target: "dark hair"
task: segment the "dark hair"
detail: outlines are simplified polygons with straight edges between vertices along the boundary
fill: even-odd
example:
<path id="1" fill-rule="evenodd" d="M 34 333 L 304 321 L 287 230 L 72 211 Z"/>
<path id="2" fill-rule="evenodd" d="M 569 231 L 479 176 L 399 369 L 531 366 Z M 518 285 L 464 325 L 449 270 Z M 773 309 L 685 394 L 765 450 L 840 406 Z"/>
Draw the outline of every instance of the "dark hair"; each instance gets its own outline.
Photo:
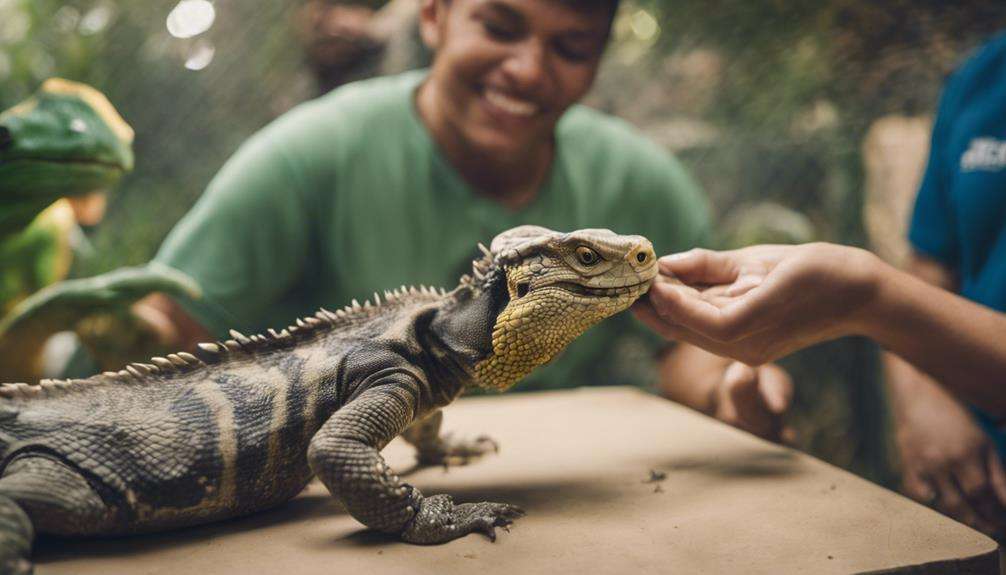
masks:
<path id="1" fill-rule="evenodd" d="M 561 3 L 569 5 L 575 8 L 580 7 L 591 9 L 608 8 L 609 11 L 612 18 L 614 17 L 620 4 L 620 0 L 559 0 Z"/>

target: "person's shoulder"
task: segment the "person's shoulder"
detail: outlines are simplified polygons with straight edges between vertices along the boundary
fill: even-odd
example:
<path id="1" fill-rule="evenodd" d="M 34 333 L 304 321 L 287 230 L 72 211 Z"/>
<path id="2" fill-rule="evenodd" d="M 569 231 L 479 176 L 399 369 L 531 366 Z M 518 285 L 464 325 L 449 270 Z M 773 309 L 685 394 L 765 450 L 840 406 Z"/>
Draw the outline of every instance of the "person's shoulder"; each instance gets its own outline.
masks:
<path id="1" fill-rule="evenodd" d="M 671 153 L 648 138 L 637 128 L 625 120 L 579 104 L 570 109 L 561 121 L 557 129 L 558 145 L 564 148 L 568 155 L 583 159 L 582 164 L 598 172 L 610 175 L 621 174 L 633 180 L 677 180 L 684 169 Z"/>
<path id="2" fill-rule="evenodd" d="M 981 72 L 989 66 L 998 66 L 1006 62 L 1006 32 L 1001 32 L 994 36 L 971 53 L 960 67 L 958 71 L 963 73 L 970 74 Z"/>
<path id="3" fill-rule="evenodd" d="M 279 118 L 269 127 L 269 131 L 281 134 L 297 134 L 324 133 L 331 136 L 333 130 L 341 132 L 351 131 L 355 128 L 372 127 L 375 122 L 393 121 L 407 112 L 412 91 L 422 80 L 425 74 L 421 69 L 393 75 L 375 77 L 348 83 L 338 87 L 316 99 L 301 104 Z"/>
<path id="4" fill-rule="evenodd" d="M 606 155 L 614 151 L 617 156 L 639 152 L 647 154 L 667 154 L 627 121 L 584 105 L 575 105 L 568 110 L 558 125 L 558 137 L 563 145 L 577 147 L 583 152 Z"/>
<path id="5" fill-rule="evenodd" d="M 984 86 L 989 86 L 999 82 L 1006 70 L 1006 32 L 997 35 L 977 48 L 956 68 L 947 80 L 947 92 L 956 96 L 962 104 L 976 92 L 982 91 Z"/>

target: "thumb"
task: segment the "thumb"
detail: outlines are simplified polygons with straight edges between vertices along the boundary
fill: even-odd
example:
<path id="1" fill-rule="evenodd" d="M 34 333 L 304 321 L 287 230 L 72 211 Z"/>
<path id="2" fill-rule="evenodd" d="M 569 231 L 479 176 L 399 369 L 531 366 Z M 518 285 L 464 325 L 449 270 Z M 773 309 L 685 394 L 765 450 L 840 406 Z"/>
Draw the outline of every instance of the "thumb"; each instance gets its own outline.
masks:
<path id="1" fill-rule="evenodd" d="M 774 415 L 783 415 L 790 409 L 793 397 L 793 382 L 787 372 L 777 365 L 773 364 L 767 364 L 758 368 L 758 382 L 760 391 L 766 405 Z"/>
<path id="2" fill-rule="evenodd" d="M 737 275 L 737 269 L 730 252 L 717 252 L 705 249 L 697 248 L 686 252 L 665 256 L 659 259 L 659 267 L 662 273 L 678 278 L 687 284 L 727 284 L 733 282 Z"/>
<path id="3" fill-rule="evenodd" d="M 735 425 L 741 425 L 745 422 L 751 420 L 753 415 L 756 420 L 759 414 L 768 412 L 760 393 L 756 370 L 740 362 L 732 362 L 724 373 L 722 381 L 718 391 L 719 399 L 718 406 L 724 420 Z"/>

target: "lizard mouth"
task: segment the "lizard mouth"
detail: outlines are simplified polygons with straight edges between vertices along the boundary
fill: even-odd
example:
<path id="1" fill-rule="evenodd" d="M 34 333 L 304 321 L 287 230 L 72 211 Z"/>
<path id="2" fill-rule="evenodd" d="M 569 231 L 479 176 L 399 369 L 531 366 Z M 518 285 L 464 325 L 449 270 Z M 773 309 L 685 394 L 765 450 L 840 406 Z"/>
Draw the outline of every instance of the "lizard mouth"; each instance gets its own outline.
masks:
<path id="1" fill-rule="evenodd" d="M 648 279 L 641 282 L 624 286 L 603 288 L 593 288 L 570 282 L 559 282 L 547 287 L 556 287 L 580 296 L 603 298 L 615 298 L 629 295 L 634 296 L 640 295 L 646 291 L 652 283 L 652 279 Z"/>

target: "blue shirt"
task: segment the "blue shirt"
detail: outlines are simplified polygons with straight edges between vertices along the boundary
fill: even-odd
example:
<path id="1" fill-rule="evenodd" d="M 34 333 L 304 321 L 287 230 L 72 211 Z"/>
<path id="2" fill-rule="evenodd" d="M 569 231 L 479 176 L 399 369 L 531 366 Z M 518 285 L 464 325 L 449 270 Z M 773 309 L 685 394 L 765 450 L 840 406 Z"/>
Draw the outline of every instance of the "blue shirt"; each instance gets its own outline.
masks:
<path id="1" fill-rule="evenodd" d="M 910 242 L 918 252 L 943 264 L 958 275 L 961 295 L 1001 312 L 1006 312 L 1006 34 L 1001 34 L 985 45 L 950 77 L 944 90 L 934 127 L 929 161 L 917 199 L 909 233 Z M 1006 434 L 987 417 L 978 412 L 978 419 L 996 440 L 1000 453 L 1006 456 Z"/>

